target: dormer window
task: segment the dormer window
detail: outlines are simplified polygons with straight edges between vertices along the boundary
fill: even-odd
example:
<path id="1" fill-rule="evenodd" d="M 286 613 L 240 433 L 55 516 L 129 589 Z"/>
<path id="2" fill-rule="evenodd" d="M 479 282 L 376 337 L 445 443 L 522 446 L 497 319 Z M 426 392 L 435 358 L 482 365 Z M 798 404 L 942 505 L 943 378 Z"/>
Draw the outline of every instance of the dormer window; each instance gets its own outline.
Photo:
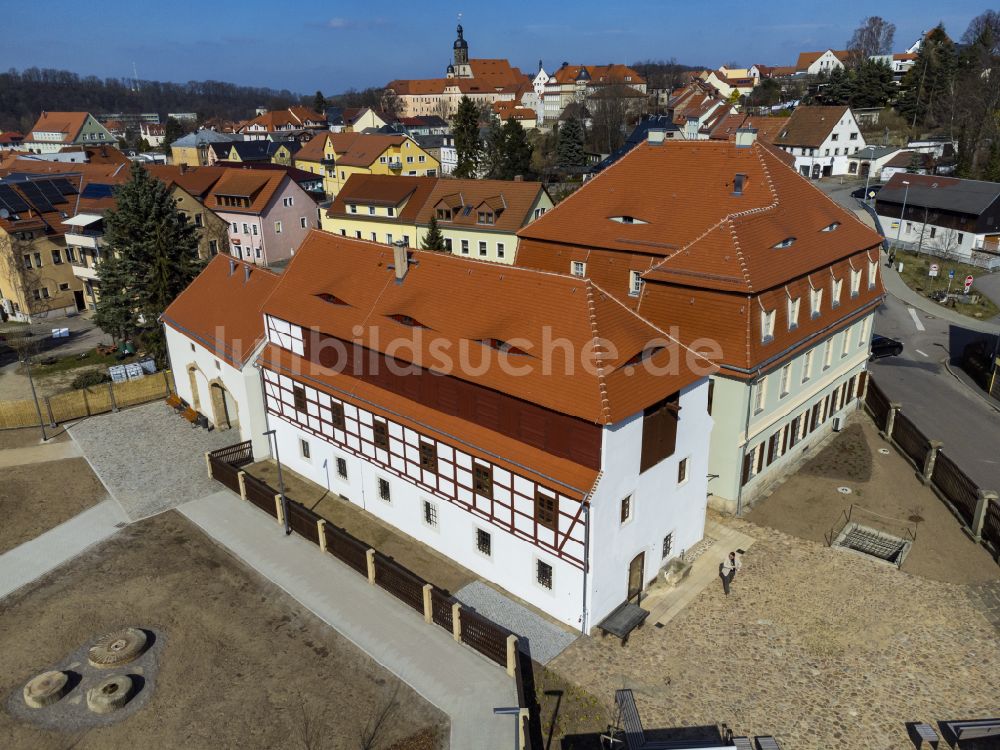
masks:
<path id="1" fill-rule="evenodd" d="M 496 338 L 482 339 L 480 343 L 488 347 L 507 354 L 522 355 L 528 355 L 528 352 L 522 349 L 513 346 L 507 342 Z"/>
<path id="2" fill-rule="evenodd" d="M 774 339 L 774 333 L 776 314 L 776 310 L 761 310 L 761 339 L 764 344 Z"/>
<path id="3" fill-rule="evenodd" d="M 351 214 L 357 214 L 358 212 L 358 208 L 356 204 L 350 204 L 349 206 L 349 210 Z"/>
<path id="4" fill-rule="evenodd" d="M 634 366 L 654 356 L 665 348 L 661 346 L 658 347 L 654 346 L 639 351 L 623 364 L 621 367 L 625 367 Z"/>
<path id="5" fill-rule="evenodd" d="M 790 247 L 796 241 L 796 237 L 789 237 L 777 243 L 772 247 L 775 249 L 780 249 Z"/>
<path id="6" fill-rule="evenodd" d="M 836 230 L 840 226 L 840 222 L 834 222 L 829 225 L 825 227 L 820 231 L 824 232 L 832 232 Z"/>
<path id="7" fill-rule="evenodd" d="M 738 173 L 734 176 L 733 185 L 733 195 L 739 196 L 743 194 L 747 181 L 747 175 L 742 173 Z"/>
<path id="8" fill-rule="evenodd" d="M 427 327 L 409 315 L 401 314 L 395 314 L 388 317 L 402 325 L 413 328 L 427 328 Z"/>
<path id="9" fill-rule="evenodd" d="M 619 216 L 615 216 L 609 217 L 611 221 L 623 224 L 647 224 L 647 222 L 630 215 L 623 215 Z"/>
<path id="10" fill-rule="evenodd" d="M 580 277 L 584 277 L 586 274 L 586 263 L 581 261 L 571 261 L 571 271 L 572 275 Z"/>
<path id="11" fill-rule="evenodd" d="M 328 293 L 320 293 L 315 295 L 319 299 L 330 304 L 337 305 L 345 305 L 348 304 L 338 297 L 332 294 Z"/>
<path id="12" fill-rule="evenodd" d="M 441 220 L 450 221 L 452 218 L 452 213 L 451 209 L 445 208 L 438 208 L 436 211 L 436 219 Z"/>
<path id="13" fill-rule="evenodd" d="M 810 291 L 811 305 L 811 317 L 814 318 L 818 317 L 821 313 L 823 291 L 821 287 L 820 289 L 813 289 Z"/>
<path id="14" fill-rule="evenodd" d="M 477 223 L 482 224 L 491 225 L 495 224 L 495 214 L 491 211 L 479 211 Z"/>
<path id="15" fill-rule="evenodd" d="M 788 301 L 787 318 L 788 316 L 788 330 L 795 330 L 798 326 L 798 322 L 800 306 L 800 298 L 797 297 L 793 299 L 791 297 Z"/>

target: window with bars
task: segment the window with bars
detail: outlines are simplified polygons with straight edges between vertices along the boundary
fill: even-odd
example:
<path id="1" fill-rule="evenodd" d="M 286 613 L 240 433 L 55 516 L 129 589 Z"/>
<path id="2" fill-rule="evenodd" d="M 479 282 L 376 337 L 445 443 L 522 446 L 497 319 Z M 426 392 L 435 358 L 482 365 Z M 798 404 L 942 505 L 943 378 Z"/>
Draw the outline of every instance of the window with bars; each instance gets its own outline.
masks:
<path id="1" fill-rule="evenodd" d="M 540 560 L 536 560 L 536 579 L 538 584 L 547 589 L 551 590 L 553 586 L 553 569 L 551 565 Z"/>
<path id="2" fill-rule="evenodd" d="M 535 516 L 538 524 L 552 530 L 557 530 L 557 510 L 556 499 L 540 492 L 536 492 L 535 505 Z"/>
<path id="3" fill-rule="evenodd" d="M 300 453 L 302 457 L 307 460 L 311 458 L 310 446 L 308 442 L 304 439 L 300 439 Z"/>
<path id="4" fill-rule="evenodd" d="M 623 524 L 631 519 L 633 510 L 632 498 L 631 494 L 622 499 L 620 507 L 620 522 Z"/>
<path id="5" fill-rule="evenodd" d="M 348 478 L 347 464 L 346 459 L 338 457 L 336 460 L 336 464 L 337 472 L 338 476 L 344 479 Z"/>
<path id="6" fill-rule="evenodd" d="M 488 498 L 492 498 L 493 494 L 493 482 L 491 468 L 478 463 L 474 463 L 473 470 L 475 493 Z"/>
<path id="7" fill-rule="evenodd" d="M 306 392 L 302 386 L 295 385 L 293 388 L 293 396 L 294 406 L 297 411 L 305 412 L 307 409 L 307 403 Z"/>
<path id="8" fill-rule="evenodd" d="M 374 443 L 377 447 L 388 450 L 389 446 L 389 437 L 386 422 L 376 419 L 373 423 Z"/>
<path id="9" fill-rule="evenodd" d="M 423 503 L 423 518 L 425 523 L 430 526 L 435 527 L 438 525 L 438 511 L 436 505 L 430 501 L 424 500 Z"/>
<path id="10" fill-rule="evenodd" d="M 378 480 L 378 495 L 380 499 L 387 502 L 391 502 L 391 488 L 388 480 L 380 477 Z"/>
<path id="11" fill-rule="evenodd" d="M 661 556 L 663 560 L 669 557 L 672 551 L 673 537 L 673 532 L 666 535 L 663 539 L 662 546 L 662 551 Z"/>
<path id="12" fill-rule="evenodd" d="M 678 477 L 677 481 L 679 486 L 687 482 L 688 476 L 688 458 L 683 458 L 678 464 Z"/>
<path id="13" fill-rule="evenodd" d="M 338 403 L 333 402 L 330 407 L 331 417 L 331 422 L 333 426 L 340 429 L 344 429 L 345 423 L 343 405 Z"/>
<path id="14" fill-rule="evenodd" d="M 436 446 L 432 443 L 421 440 L 419 448 L 420 464 L 421 468 L 429 471 L 436 472 L 438 468 L 437 463 Z"/>
<path id="15" fill-rule="evenodd" d="M 476 529 L 476 545 L 479 552 L 487 556 L 491 556 L 491 534 L 481 529 Z"/>

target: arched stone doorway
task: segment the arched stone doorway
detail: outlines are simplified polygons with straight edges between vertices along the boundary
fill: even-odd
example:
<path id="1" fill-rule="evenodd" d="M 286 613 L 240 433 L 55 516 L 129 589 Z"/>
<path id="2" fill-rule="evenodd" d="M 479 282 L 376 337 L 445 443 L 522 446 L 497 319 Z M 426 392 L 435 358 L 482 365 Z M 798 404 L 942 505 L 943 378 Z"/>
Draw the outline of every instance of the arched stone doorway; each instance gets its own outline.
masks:
<path id="1" fill-rule="evenodd" d="M 211 395 L 212 409 L 212 422 L 218 430 L 227 430 L 238 426 L 238 408 L 235 400 L 219 379 L 215 379 L 209 383 L 209 390 Z"/>
<path id="2" fill-rule="evenodd" d="M 191 396 L 191 406 L 195 411 L 200 411 L 200 399 L 198 379 L 199 369 L 196 364 L 192 364 L 187 367 Z"/>

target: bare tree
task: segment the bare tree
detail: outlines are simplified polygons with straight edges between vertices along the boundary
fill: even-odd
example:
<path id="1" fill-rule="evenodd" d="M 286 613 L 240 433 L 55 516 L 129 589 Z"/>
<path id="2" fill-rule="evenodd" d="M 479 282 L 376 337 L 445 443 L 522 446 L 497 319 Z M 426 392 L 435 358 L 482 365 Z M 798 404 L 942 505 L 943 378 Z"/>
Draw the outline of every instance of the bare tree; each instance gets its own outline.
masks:
<path id="1" fill-rule="evenodd" d="M 871 56 L 891 54 L 895 31 L 895 25 L 878 16 L 871 16 L 862 20 L 860 25 L 854 32 L 848 44 L 848 49 L 851 54 L 851 64 L 856 67 Z"/>
<path id="2" fill-rule="evenodd" d="M 53 279 L 47 278 L 38 266 L 39 253 L 34 252 L 32 241 L 7 233 L 0 233 L 0 275 L 12 293 L 11 303 L 16 305 L 17 311 L 27 316 L 46 312 L 51 308 L 53 300 L 48 295 L 48 287 L 57 288 L 57 284 Z M 38 299 L 33 298 L 36 290 L 40 293 Z"/>
<path id="3" fill-rule="evenodd" d="M 385 736 L 399 707 L 398 696 L 400 689 L 400 684 L 397 680 L 391 693 L 387 691 L 383 692 L 381 696 L 374 706 L 359 734 L 359 750 L 376 750 L 384 744 Z"/>
<path id="4" fill-rule="evenodd" d="M 992 10 L 987 10 L 972 20 L 960 41 L 966 45 L 972 45 L 978 43 L 985 43 L 989 52 L 994 55 L 1000 54 L 1000 12 Z"/>

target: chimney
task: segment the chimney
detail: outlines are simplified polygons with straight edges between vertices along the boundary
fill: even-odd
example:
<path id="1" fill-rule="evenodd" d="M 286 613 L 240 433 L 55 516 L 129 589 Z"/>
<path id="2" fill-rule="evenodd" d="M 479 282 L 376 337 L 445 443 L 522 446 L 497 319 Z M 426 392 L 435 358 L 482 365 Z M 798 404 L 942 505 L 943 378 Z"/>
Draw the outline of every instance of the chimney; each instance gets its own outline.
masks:
<path id="1" fill-rule="evenodd" d="M 229 262 L 230 269 L 229 274 L 230 276 L 234 274 L 236 269 L 236 264 L 235 260 L 230 259 Z"/>
<path id="2" fill-rule="evenodd" d="M 245 285 L 248 282 L 251 275 L 251 270 L 252 270 L 250 265 L 244 265 L 244 281 Z"/>
<path id="3" fill-rule="evenodd" d="M 408 269 L 408 253 L 407 248 L 401 240 L 393 245 L 394 267 L 395 276 L 397 283 L 401 283 L 405 277 Z"/>
<path id="4" fill-rule="evenodd" d="M 179 166 L 179 173 L 181 174 L 185 174 L 187 170 L 187 163 L 181 163 Z"/>
<path id="5" fill-rule="evenodd" d="M 666 129 L 654 129 L 652 128 L 647 131 L 647 139 L 650 144 L 658 145 L 663 143 L 666 137 Z"/>
<path id="6" fill-rule="evenodd" d="M 735 144 L 737 148 L 749 148 L 756 141 L 757 131 L 754 127 L 743 127 L 736 130 L 735 137 Z"/>

